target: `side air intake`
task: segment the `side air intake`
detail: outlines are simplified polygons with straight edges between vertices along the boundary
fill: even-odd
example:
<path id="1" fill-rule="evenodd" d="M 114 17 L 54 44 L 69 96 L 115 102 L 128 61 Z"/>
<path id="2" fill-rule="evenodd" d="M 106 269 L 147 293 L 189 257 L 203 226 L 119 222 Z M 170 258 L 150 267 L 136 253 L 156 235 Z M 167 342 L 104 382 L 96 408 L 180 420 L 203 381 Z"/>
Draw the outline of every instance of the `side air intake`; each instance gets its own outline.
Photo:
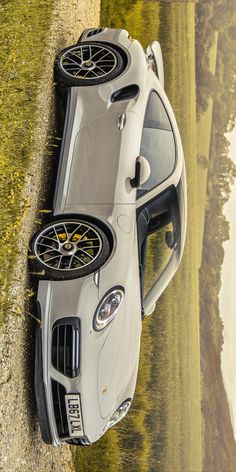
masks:
<path id="1" fill-rule="evenodd" d="M 52 336 L 52 364 L 55 369 L 62 373 L 69 378 L 73 378 L 79 375 L 80 347 L 80 330 L 79 321 L 76 317 L 74 318 L 64 318 L 56 322 L 53 327 Z"/>
<path id="2" fill-rule="evenodd" d="M 135 84 L 131 84 L 116 91 L 112 94 L 111 99 L 112 102 L 116 102 L 120 101 L 129 100 L 133 99 L 137 97 L 139 92 L 139 87 Z"/>
<path id="3" fill-rule="evenodd" d="M 87 33 L 87 37 L 90 37 L 100 33 L 104 31 L 104 28 L 99 28 L 91 30 Z"/>

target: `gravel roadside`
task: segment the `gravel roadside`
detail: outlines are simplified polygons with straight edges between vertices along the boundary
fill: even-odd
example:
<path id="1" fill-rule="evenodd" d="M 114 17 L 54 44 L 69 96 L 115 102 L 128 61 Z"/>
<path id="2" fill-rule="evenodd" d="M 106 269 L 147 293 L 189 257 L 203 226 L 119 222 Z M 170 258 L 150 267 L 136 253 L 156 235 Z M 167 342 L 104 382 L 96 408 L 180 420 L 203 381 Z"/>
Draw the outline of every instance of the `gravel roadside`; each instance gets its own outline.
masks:
<path id="1" fill-rule="evenodd" d="M 48 36 L 46 58 L 40 91 L 38 97 L 38 120 L 35 131 L 34 150 L 25 186 L 24 195 L 29 197 L 29 208 L 21 229 L 19 248 L 20 255 L 13 276 L 13 283 L 10 297 L 14 299 L 14 313 L 10 313 L 7 321 L 0 331 L 0 470 L 6 470 L 10 472 L 40 472 L 44 471 L 65 472 L 74 470 L 73 449 L 68 446 L 57 448 L 45 445 L 42 441 L 37 418 L 33 386 L 34 354 L 34 324 L 31 317 L 27 315 L 27 290 L 28 286 L 26 261 L 29 241 L 35 220 L 38 216 L 37 211 L 42 204 L 42 198 L 44 194 L 43 180 L 48 158 L 45 154 L 45 149 L 49 135 L 53 127 L 53 112 L 55 108 L 55 103 L 53 79 L 53 60 L 58 50 L 75 42 L 85 28 L 99 25 L 100 0 L 56 0 L 52 25 Z"/>

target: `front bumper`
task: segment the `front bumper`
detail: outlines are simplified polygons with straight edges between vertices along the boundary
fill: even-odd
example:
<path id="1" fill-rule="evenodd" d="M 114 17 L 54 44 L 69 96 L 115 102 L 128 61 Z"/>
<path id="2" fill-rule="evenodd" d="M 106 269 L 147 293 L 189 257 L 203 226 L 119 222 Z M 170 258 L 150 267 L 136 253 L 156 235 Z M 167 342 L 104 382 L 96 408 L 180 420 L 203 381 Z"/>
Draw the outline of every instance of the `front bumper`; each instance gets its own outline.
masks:
<path id="1" fill-rule="evenodd" d="M 45 391 L 43 379 L 42 358 L 42 343 L 41 328 L 37 325 L 35 336 L 35 377 L 34 375 L 35 392 L 37 407 L 38 414 L 40 426 L 42 437 L 45 443 L 57 445 L 52 438 L 51 429 L 49 425 L 50 419 L 48 418 Z"/>
<path id="2" fill-rule="evenodd" d="M 73 438 L 69 436 L 68 430 L 68 426 L 66 423 L 66 413 L 62 410 L 60 405 L 62 420 L 60 418 L 56 419 L 55 412 L 55 404 L 50 406 L 52 407 L 51 412 L 48 404 L 47 406 L 47 395 L 45 389 L 43 378 L 42 359 L 43 359 L 42 352 L 42 334 L 41 329 L 38 325 L 36 329 L 35 348 L 35 391 L 38 415 L 42 437 L 44 442 L 56 446 L 62 445 L 65 441 L 70 444 L 79 445 L 89 445 L 91 444 L 87 437 Z M 63 426 L 65 429 L 63 440 L 59 437 L 58 431 L 61 422 L 63 422 Z M 57 423 L 57 435 L 53 434 L 54 431 L 53 426 L 53 422 Z M 57 385 L 59 386 L 55 381 L 52 381 L 52 387 L 57 389 Z M 57 392 L 60 394 L 60 386 Z"/>
<path id="3" fill-rule="evenodd" d="M 55 446 L 59 446 L 65 442 L 76 445 L 87 446 L 91 444 L 87 437 L 85 436 L 78 438 L 73 438 L 69 436 L 69 432 L 65 408 L 65 404 L 63 396 L 65 396 L 65 390 L 62 385 L 53 380 L 51 382 L 53 394 L 52 394 L 54 401 L 52 405 L 47 404 L 47 395 L 43 379 L 43 374 L 42 363 L 43 359 L 42 350 L 42 333 L 41 328 L 37 325 L 35 339 L 35 376 L 34 380 L 35 388 L 35 392 L 38 414 L 40 427 L 43 440 L 46 443 Z M 55 435 L 55 423 L 56 425 L 57 432 Z M 55 397 L 55 396 L 57 396 L 57 402 Z"/>
<path id="4" fill-rule="evenodd" d="M 82 323 L 79 314 L 86 313 L 86 301 L 92 308 L 90 313 L 93 313 L 98 303 L 98 290 L 91 275 L 80 282 L 79 280 L 63 282 L 40 281 L 38 295 L 38 305 L 42 314 L 42 328 L 37 327 L 36 338 L 35 377 L 35 389 L 39 420 L 44 441 L 53 445 L 58 446 L 73 438 L 69 436 L 69 430 L 66 411 L 65 394 L 80 394 L 84 435 L 79 438 L 82 442 L 91 443 L 99 439 L 107 422 L 106 419 L 101 418 L 97 392 L 97 362 L 90 362 L 91 356 L 96 360 L 98 351 L 99 353 L 109 330 L 100 337 L 92 329 L 92 319 L 88 316 L 84 316 Z M 75 344 L 76 333 L 74 331 L 69 335 L 72 341 L 63 346 L 64 334 L 58 336 L 59 348 L 55 348 L 57 334 L 55 330 L 58 326 L 63 328 L 64 325 L 71 326 L 73 321 L 80 326 L 79 338 Z M 84 355 L 83 364 L 80 360 L 79 346 L 84 343 L 83 351 Z M 62 359 L 67 350 L 68 352 L 67 358 Z M 91 375 L 83 375 L 89 371 Z M 63 366 L 64 361 L 65 371 Z"/>

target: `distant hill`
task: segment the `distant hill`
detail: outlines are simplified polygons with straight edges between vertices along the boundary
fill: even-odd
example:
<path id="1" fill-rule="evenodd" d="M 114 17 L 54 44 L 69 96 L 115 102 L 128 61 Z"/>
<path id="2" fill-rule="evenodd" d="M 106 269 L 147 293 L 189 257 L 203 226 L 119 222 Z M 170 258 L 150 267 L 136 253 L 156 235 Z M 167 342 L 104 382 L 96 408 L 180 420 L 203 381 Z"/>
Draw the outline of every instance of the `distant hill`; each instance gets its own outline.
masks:
<path id="1" fill-rule="evenodd" d="M 203 0 L 196 6 L 196 34 L 197 56 L 196 62 L 197 76 L 197 105 L 198 117 L 206 110 L 209 97 L 213 97 L 213 117 L 211 134 L 210 157 L 208 172 L 207 197 L 204 228 L 203 251 L 202 263 L 200 271 L 200 305 L 201 339 L 202 402 L 204 455 L 203 472 L 236 472 L 236 446 L 231 421 L 230 410 L 226 395 L 221 372 L 221 355 L 223 340 L 223 324 L 219 310 L 219 293 L 221 285 L 221 269 L 224 258 L 223 242 L 229 238 L 229 225 L 223 213 L 223 207 L 230 194 L 230 186 L 236 176 L 236 169 L 228 154 L 229 145 L 224 135 L 228 131 L 233 128 L 236 116 L 236 50 L 235 46 L 236 34 L 236 6 L 233 0 Z M 216 73 L 215 78 L 209 71 L 209 53 L 214 37 L 215 30 L 219 32 L 217 54 Z"/>

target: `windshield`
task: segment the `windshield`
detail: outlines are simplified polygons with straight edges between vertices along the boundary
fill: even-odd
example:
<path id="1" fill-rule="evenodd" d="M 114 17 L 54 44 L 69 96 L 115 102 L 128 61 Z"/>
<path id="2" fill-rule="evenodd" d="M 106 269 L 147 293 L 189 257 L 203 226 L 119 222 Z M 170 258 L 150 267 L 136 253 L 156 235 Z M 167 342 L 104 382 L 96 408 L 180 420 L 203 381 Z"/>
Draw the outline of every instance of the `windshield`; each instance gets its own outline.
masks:
<path id="1" fill-rule="evenodd" d="M 171 188 L 159 195 L 147 204 L 138 215 L 137 226 L 138 224 L 138 235 L 141 275 L 142 297 L 146 296 L 166 269 L 174 251 L 180 251 L 180 224 L 178 198 L 175 190 L 172 186 Z"/>
<path id="2" fill-rule="evenodd" d="M 147 235 L 146 248 L 146 261 L 145 268 L 143 276 L 144 277 L 143 284 L 143 296 L 145 297 L 150 290 L 158 279 L 170 260 L 173 250 L 166 242 L 167 235 L 173 235 L 173 223 L 171 222 L 164 227 L 151 234 Z"/>

